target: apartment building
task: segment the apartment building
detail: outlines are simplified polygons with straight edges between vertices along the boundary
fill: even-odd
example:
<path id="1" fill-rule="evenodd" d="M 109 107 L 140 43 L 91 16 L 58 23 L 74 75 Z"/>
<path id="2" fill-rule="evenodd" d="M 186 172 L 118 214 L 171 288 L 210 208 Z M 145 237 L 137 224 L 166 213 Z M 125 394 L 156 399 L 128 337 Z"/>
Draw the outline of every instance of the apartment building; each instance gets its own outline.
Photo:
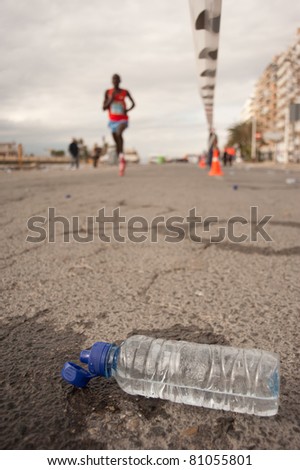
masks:
<path id="1" fill-rule="evenodd" d="M 280 151 L 283 155 L 285 160 L 290 161 L 300 161 L 300 121 L 292 122 L 290 112 L 291 105 L 300 103 L 300 28 L 298 28 L 296 39 L 290 47 L 278 57 L 277 68 L 277 114 L 276 123 L 277 131 L 284 136 L 279 146 Z"/>
<path id="2" fill-rule="evenodd" d="M 272 61 L 266 68 L 257 82 L 252 99 L 248 102 L 243 114 L 248 119 L 255 117 L 257 125 L 261 131 L 263 139 L 258 145 L 259 152 L 263 158 L 270 158 L 281 161 L 300 161 L 300 121 L 293 122 L 290 115 L 290 107 L 295 104 L 300 103 L 300 28 L 298 28 L 294 42 L 286 51 L 274 57 Z"/>
<path id="3" fill-rule="evenodd" d="M 241 114 L 241 118 L 242 122 L 245 122 L 251 120 L 254 114 L 254 95 L 251 95 L 246 101 L 242 110 Z"/>
<path id="4" fill-rule="evenodd" d="M 0 142 L 0 157 L 4 157 L 15 156 L 17 155 L 17 146 L 15 142 Z"/>
<path id="5" fill-rule="evenodd" d="M 276 128 L 277 108 L 277 57 L 275 57 L 272 62 L 267 67 L 258 81 L 256 85 L 253 104 L 253 111 L 260 128 L 265 132 L 272 131 Z"/>

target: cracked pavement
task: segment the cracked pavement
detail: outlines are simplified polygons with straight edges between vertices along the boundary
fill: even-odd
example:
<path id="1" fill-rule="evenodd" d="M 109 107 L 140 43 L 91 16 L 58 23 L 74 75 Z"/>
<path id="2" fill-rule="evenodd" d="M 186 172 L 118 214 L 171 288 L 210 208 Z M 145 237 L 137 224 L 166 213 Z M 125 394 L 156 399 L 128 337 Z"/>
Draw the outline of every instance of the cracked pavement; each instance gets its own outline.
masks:
<path id="1" fill-rule="evenodd" d="M 116 168 L 102 167 L 96 170 L 88 166 L 74 173 L 62 167 L 27 171 L 0 172 L 1 214 L 0 222 L 1 234 L 1 340 L 2 348 L 1 374 L 4 385 L 4 416 L 0 432 L 2 449 L 300 449 L 299 310 L 300 213 L 299 204 L 300 170 L 239 165 L 226 169 L 223 178 L 209 178 L 206 171 L 190 164 L 179 164 L 129 166 L 124 178 L 118 177 Z M 65 361 L 78 359 L 80 351 L 96 341 L 118 342 L 135 333 L 189 341 L 224 344 L 238 347 L 264 349 L 279 353 L 281 361 L 281 395 L 279 414 L 273 418 L 264 418 L 188 406 L 125 394 L 112 379 L 95 379 L 83 390 L 77 390 L 60 380 L 60 371 Z M 103 206 L 110 216 L 114 208 L 119 207 L 122 217 L 142 216 L 149 222 L 155 217 L 187 216 L 190 209 L 195 208 L 201 217 L 218 216 L 220 222 L 201 229 L 202 243 L 191 240 L 186 231 L 181 243 L 166 243 L 167 227 L 161 223 L 157 225 L 157 243 L 146 242 L 104 243 L 93 228 L 94 241 L 81 244 L 73 240 L 74 233 L 83 237 L 91 233 L 85 216 L 95 216 Z M 212 244 L 208 235 L 216 235 L 232 216 L 249 218 L 251 206 L 257 206 L 259 219 L 268 214 L 273 216 L 267 227 L 272 243 L 259 238 L 257 242 L 232 243 L 228 239 Z M 57 215 L 80 218 L 77 229 L 57 223 L 56 242 L 27 243 L 27 220 L 33 216 L 45 216 L 47 229 L 48 207 L 54 207 Z M 107 235 L 117 234 L 114 221 L 105 228 Z M 237 236 L 251 228 L 240 224 L 234 228 Z M 69 234 L 71 243 L 63 243 L 63 234 Z M 121 226 L 120 233 L 126 235 L 125 228 Z"/>

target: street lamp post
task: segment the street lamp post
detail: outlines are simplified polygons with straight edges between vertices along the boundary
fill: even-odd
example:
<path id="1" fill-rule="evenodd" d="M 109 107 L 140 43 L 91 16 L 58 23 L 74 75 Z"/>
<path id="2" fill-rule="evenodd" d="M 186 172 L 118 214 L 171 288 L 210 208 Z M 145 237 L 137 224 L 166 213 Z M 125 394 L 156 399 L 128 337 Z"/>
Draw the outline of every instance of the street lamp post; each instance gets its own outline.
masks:
<path id="1" fill-rule="evenodd" d="M 256 119 L 254 115 L 252 118 L 252 130 L 251 147 L 251 159 L 254 161 L 256 158 Z"/>
<path id="2" fill-rule="evenodd" d="M 289 118 L 290 118 L 289 113 L 289 107 L 287 107 L 286 112 L 285 119 L 285 123 L 284 142 L 284 163 L 287 164 L 289 160 L 289 123 L 290 125 Z"/>

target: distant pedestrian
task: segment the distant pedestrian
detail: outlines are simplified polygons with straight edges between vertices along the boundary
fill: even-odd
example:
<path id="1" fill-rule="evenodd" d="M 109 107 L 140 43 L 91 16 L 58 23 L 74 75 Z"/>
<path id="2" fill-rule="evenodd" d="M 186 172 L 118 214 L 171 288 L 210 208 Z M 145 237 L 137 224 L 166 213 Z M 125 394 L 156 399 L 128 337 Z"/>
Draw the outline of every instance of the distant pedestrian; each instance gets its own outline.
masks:
<path id="1" fill-rule="evenodd" d="M 235 155 L 235 148 L 233 147 L 229 147 L 226 149 L 227 155 L 227 159 L 230 166 L 232 166 L 232 163 L 234 159 Z"/>
<path id="2" fill-rule="evenodd" d="M 227 164 L 227 159 L 228 155 L 227 153 L 227 149 L 225 146 L 223 153 L 222 160 L 223 158 L 223 165 L 226 166 Z"/>
<path id="3" fill-rule="evenodd" d="M 77 142 L 75 138 L 73 138 L 73 139 L 69 146 L 69 152 L 71 155 L 72 160 L 71 161 L 71 168 L 72 168 L 76 167 L 78 170 L 79 166 L 79 150 Z"/>
<path id="4" fill-rule="evenodd" d="M 84 160 L 86 164 L 87 162 L 88 164 L 88 153 L 86 145 L 85 146 L 84 141 L 82 138 L 77 141 L 79 153 L 79 161 L 83 162 Z"/>
<path id="5" fill-rule="evenodd" d="M 99 144 L 95 143 L 92 151 L 93 167 L 96 168 L 98 167 L 98 163 L 102 152 L 102 148 L 97 145 Z"/>
<path id="6" fill-rule="evenodd" d="M 114 74 L 112 78 L 113 88 L 109 89 L 105 91 L 103 106 L 103 110 L 108 110 L 109 116 L 109 126 L 111 130 L 113 139 L 116 144 L 117 158 L 124 159 L 123 137 L 123 133 L 128 126 L 128 112 L 134 108 L 135 103 L 128 90 L 122 89 L 120 88 L 121 78 L 118 74 Z M 130 99 L 131 105 L 129 108 L 126 107 L 126 99 Z"/>

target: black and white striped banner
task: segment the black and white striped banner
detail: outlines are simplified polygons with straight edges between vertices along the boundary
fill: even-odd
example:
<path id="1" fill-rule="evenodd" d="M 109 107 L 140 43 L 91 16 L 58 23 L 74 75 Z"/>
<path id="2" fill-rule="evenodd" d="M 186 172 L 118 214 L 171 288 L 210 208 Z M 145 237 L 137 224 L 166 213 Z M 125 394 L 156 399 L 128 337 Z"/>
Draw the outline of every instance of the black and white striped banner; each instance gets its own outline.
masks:
<path id="1" fill-rule="evenodd" d="M 196 54 L 198 80 L 199 82 L 199 92 L 203 100 L 206 115 L 209 129 L 212 129 L 213 125 L 214 97 L 216 82 L 216 78 L 218 51 L 220 24 L 221 16 L 222 0 L 189 0 L 192 23 L 192 27 Z"/>

